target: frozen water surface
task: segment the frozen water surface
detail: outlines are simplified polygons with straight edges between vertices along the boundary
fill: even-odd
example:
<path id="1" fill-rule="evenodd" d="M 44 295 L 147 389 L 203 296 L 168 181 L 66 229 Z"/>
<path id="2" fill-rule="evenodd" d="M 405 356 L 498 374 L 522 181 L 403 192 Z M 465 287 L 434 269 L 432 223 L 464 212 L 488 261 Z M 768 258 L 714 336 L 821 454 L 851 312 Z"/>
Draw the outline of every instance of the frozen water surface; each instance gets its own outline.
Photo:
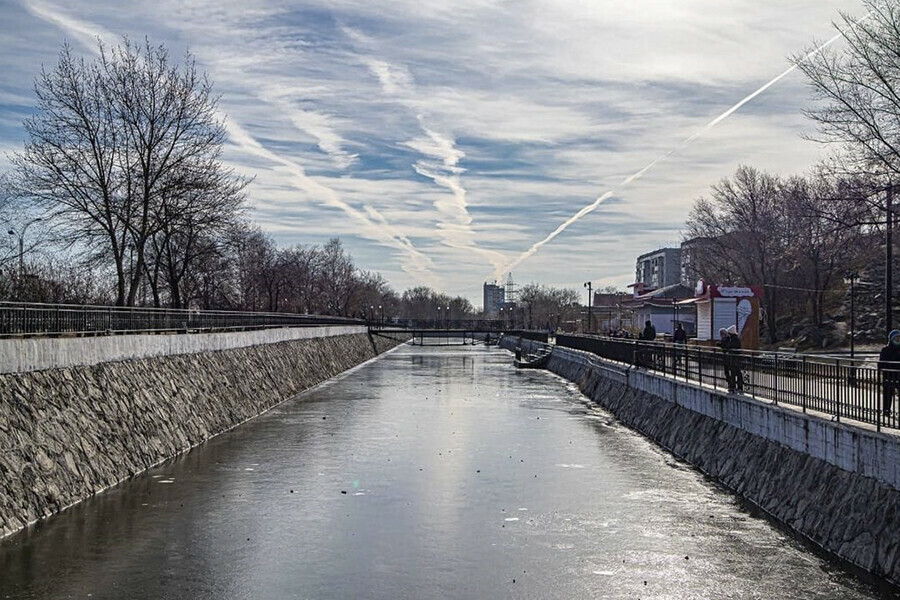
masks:
<path id="1" fill-rule="evenodd" d="M 480 347 L 404 348 L 303 395 L 185 455 L 0 542 L 0 598 L 189 598 L 193 599 L 410 598 L 634 598 L 655 599 L 790 598 L 847 599 L 879 597 L 880 592 L 809 550 L 762 518 L 750 515 L 733 497 L 602 412 L 587 406 L 574 387 L 546 372 L 514 370 L 508 352 Z"/>

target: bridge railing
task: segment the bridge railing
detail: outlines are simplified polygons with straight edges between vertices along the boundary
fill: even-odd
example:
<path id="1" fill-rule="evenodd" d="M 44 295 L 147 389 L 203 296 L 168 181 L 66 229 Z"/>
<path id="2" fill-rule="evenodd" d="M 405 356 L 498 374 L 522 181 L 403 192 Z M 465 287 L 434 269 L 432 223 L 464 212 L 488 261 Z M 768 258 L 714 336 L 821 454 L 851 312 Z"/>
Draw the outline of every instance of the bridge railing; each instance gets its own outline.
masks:
<path id="1" fill-rule="evenodd" d="M 396 327 L 419 330 L 461 330 L 470 331 L 474 330 L 503 332 L 511 327 L 510 321 L 485 319 L 394 319 L 387 323 L 372 321 L 373 326 Z"/>
<path id="2" fill-rule="evenodd" d="M 547 343 L 549 335 L 546 330 L 539 330 L 517 329 L 507 321 L 501 320 L 467 319 L 435 320 L 425 320 L 401 319 L 393 321 L 386 325 L 379 322 L 371 322 L 372 329 L 385 328 L 402 328 L 414 331 L 469 332 L 495 332 L 541 342 Z"/>
<path id="3" fill-rule="evenodd" d="M 186 309 L 24 303 L 0 302 L 0 336 L 122 333 L 135 332 L 158 332 L 223 330 L 326 325 L 364 325 L 366 321 L 341 317 L 284 313 L 222 311 L 206 311 Z"/>
<path id="4" fill-rule="evenodd" d="M 899 399 L 886 407 L 883 402 L 886 394 L 900 394 L 900 363 L 892 364 L 890 370 L 878 371 L 877 360 L 823 357 L 785 352 L 748 351 L 726 352 L 716 347 L 630 340 L 597 336 L 581 336 L 557 334 L 556 345 L 589 352 L 606 359 L 712 386 L 718 389 L 736 389 L 757 398 L 800 407 L 804 413 L 809 410 L 829 415 L 838 420 L 846 418 L 875 425 L 879 430 L 883 426 L 894 428 L 900 427 L 897 415 Z"/>

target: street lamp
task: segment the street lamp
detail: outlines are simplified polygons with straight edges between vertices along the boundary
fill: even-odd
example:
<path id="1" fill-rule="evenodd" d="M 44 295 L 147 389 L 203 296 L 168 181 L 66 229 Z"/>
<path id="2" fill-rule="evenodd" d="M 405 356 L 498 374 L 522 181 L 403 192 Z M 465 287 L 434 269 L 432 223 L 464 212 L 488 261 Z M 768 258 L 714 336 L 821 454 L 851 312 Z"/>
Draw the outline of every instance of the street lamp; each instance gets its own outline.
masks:
<path id="1" fill-rule="evenodd" d="M 18 233 L 18 246 L 19 268 L 19 275 L 17 283 L 17 297 L 20 287 L 24 281 L 24 239 L 25 233 L 29 226 L 44 219 L 37 217 L 25 223 L 25 224 Z M 17 235 L 15 230 L 11 228 L 8 230 L 8 234 L 13 236 Z"/>
<path id="2" fill-rule="evenodd" d="M 442 307 L 438 305 L 437 310 L 437 329 L 440 329 L 442 325 L 441 313 Z"/>
<path id="3" fill-rule="evenodd" d="M 677 298 L 673 296 L 672 300 L 673 308 L 673 323 L 672 332 L 673 338 L 677 326 L 678 320 L 678 313 Z"/>
<path id="4" fill-rule="evenodd" d="M 450 329 L 451 327 L 451 308 L 448 304 L 448 306 L 446 306 L 446 312 L 447 328 Z"/>
<path id="5" fill-rule="evenodd" d="M 378 308 L 380 312 L 380 324 L 383 329 L 384 326 L 384 313 L 383 306 L 379 304 Z"/>
<path id="6" fill-rule="evenodd" d="M 592 282 L 588 282 L 584 283 L 584 287 L 588 289 L 588 301 L 587 305 L 588 313 L 588 330 L 592 331 L 593 327 L 592 326 Z"/>
<path id="7" fill-rule="evenodd" d="M 885 294 L 885 317 L 886 331 L 893 330 L 892 311 L 893 266 L 893 239 L 892 235 L 893 221 L 893 187 L 890 183 L 887 188 L 886 201 L 886 228 L 885 233 L 886 237 Z"/>
<path id="8" fill-rule="evenodd" d="M 855 346 L 854 342 L 855 334 L 855 291 L 859 278 L 858 272 L 853 271 L 845 273 L 844 281 L 850 285 L 850 292 L 851 306 L 850 310 L 851 314 L 850 333 L 850 358 L 853 359 L 855 355 Z"/>

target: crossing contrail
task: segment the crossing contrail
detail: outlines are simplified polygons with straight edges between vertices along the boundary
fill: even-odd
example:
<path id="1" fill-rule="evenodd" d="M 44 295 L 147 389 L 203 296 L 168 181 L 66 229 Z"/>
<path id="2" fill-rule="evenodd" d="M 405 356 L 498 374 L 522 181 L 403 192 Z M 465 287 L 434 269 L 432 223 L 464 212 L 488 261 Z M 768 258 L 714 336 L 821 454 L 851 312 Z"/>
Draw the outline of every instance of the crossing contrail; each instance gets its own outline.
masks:
<path id="1" fill-rule="evenodd" d="M 797 61 L 784 71 L 719 115 L 693 134 L 683 140 L 675 147 L 627 177 L 619 184 L 618 188 L 624 187 L 642 176 L 659 163 L 667 159 L 726 119 L 739 109 L 796 69 L 800 64 L 809 60 L 845 34 L 839 32 Z M 537 242 L 504 267 L 496 272 L 494 276 L 499 277 L 504 273 L 512 270 L 537 252 L 540 248 L 549 243 L 561 234 L 570 226 L 595 210 L 607 199 L 613 195 L 617 188 L 605 192 L 562 223 L 543 239 Z M 867 19 L 871 15 L 871 11 L 854 23 L 858 24 Z"/>

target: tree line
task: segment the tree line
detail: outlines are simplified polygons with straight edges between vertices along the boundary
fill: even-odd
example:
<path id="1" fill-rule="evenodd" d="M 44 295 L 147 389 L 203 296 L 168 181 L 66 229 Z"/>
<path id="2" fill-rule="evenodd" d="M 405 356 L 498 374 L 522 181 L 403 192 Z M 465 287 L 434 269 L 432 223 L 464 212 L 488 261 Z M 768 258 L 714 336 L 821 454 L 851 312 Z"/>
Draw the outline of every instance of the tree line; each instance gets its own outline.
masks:
<path id="1" fill-rule="evenodd" d="M 24 121 L 25 147 L 10 157 L 14 168 L 0 177 L 0 214 L 9 235 L 0 237 L 0 299 L 26 301 L 307 313 L 364 317 L 436 318 L 441 309 L 461 319 L 475 312 L 468 300 L 417 286 L 398 295 L 378 273 L 358 269 L 338 238 L 323 245 L 297 245 L 283 249 L 247 218 L 246 190 L 251 181 L 223 164 L 222 151 L 227 133 L 211 83 L 198 69 L 190 52 L 180 62 L 173 60 L 165 46 L 124 40 L 116 47 L 99 44 L 96 60 L 81 59 L 65 44 L 54 67 L 42 70 L 34 82 L 37 105 L 34 115 Z"/>
<path id="2" fill-rule="evenodd" d="M 886 262 L 888 218 L 898 222 L 895 202 L 892 214 L 886 210 L 900 176 L 900 64 L 897 60 L 897 49 L 900 45 L 900 6 L 890 0 L 864 0 L 868 16 L 860 21 L 846 14 L 837 25 L 846 43 L 840 50 L 830 47 L 814 53 L 804 52 L 793 59 L 796 65 L 807 77 L 815 102 L 805 114 L 817 124 L 817 133 L 812 138 L 834 148 L 829 157 L 806 174 L 782 176 L 741 165 L 733 175 L 712 186 L 708 194 L 696 200 L 685 225 L 686 251 L 692 253 L 692 274 L 713 282 L 755 283 L 764 286 L 764 324 L 769 343 L 795 335 L 798 323 L 820 328 L 839 318 L 848 322 L 848 280 L 860 281 L 866 291 L 860 296 L 863 316 L 873 317 L 866 326 L 876 338 L 882 338 L 888 317 L 873 301 L 884 301 L 886 270 L 895 268 Z"/>

